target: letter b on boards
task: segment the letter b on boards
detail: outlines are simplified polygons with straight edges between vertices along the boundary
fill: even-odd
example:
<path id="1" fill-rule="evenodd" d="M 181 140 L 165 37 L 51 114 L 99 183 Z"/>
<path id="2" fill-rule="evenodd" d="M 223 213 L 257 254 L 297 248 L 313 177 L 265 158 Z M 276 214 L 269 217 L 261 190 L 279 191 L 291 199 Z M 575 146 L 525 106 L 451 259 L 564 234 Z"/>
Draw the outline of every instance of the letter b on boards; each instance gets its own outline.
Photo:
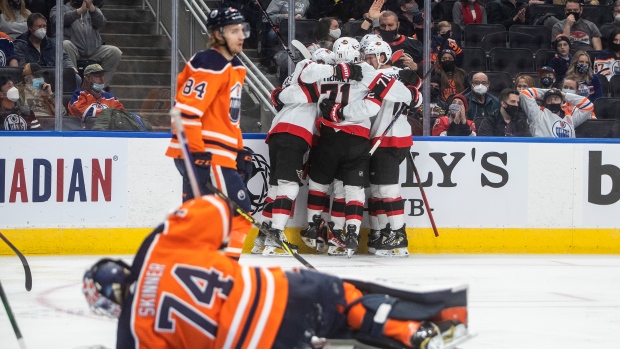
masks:
<path id="1" fill-rule="evenodd" d="M 616 203 L 620 198 L 620 168 L 611 164 L 602 164 L 602 151 L 589 151 L 589 158 L 588 181 L 588 202 L 599 205 L 610 205 Z M 611 191 L 608 193 L 602 194 L 602 176 L 609 176 L 611 180 Z"/>

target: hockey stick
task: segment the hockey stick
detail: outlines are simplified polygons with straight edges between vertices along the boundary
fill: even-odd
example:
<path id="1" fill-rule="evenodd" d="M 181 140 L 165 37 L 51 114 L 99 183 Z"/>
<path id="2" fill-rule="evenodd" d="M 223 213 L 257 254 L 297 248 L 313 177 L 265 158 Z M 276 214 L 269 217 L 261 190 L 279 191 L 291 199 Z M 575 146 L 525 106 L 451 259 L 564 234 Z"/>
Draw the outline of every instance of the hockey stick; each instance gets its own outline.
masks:
<path id="1" fill-rule="evenodd" d="M 28 263 L 25 257 L 7 238 L 0 232 L 0 237 L 15 253 L 19 258 L 21 261 L 24 268 L 25 274 L 25 287 L 27 291 L 30 291 L 32 287 L 32 277 L 30 268 Z"/>
<path id="2" fill-rule="evenodd" d="M 435 237 L 439 236 L 438 232 L 432 213 L 431 209 L 426 196 L 415 164 L 414 159 L 410 151 L 407 151 L 408 155 L 407 157 L 411 163 L 417 183 L 421 193 L 425 207 L 429 217 L 434 233 Z"/>
<path id="3" fill-rule="evenodd" d="M 305 59 L 310 59 L 313 57 L 312 56 L 308 49 L 298 40 L 292 40 L 291 44 L 299 51 L 304 58 Z"/>
<path id="4" fill-rule="evenodd" d="M 406 108 L 407 104 L 403 103 L 401 103 L 401 105 L 398 109 L 396 113 L 394 115 L 391 121 L 386 128 L 380 137 L 377 141 L 373 146 L 369 152 L 370 155 L 373 155 L 376 150 L 379 146 L 384 138 L 394 125 L 397 120 L 401 115 L 405 108 Z"/>
<path id="5" fill-rule="evenodd" d="M 207 181 L 205 184 L 209 190 L 227 202 L 234 211 L 247 220 L 265 234 L 274 237 L 284 250 L 300 262 L 309 269 L 317 270 L 313 266 L 302 257 L 294 250 L 290 248 L 288 242 L 280 240 L 279 236 L 272 234 L 266 229 L 254 218 L 244 210 L 235 202 L 228 197 L 217 188 Z M 189 150 L 189 145 L 184 130 L 179 109 L 173 108 L 170 113 L 177 131 L 177 137 L 184 157 L 184 161 L 188 174 L 193 173 L 196 189 L 195 191 L 193 183 L 192 186 L 193 193 L 200 192 L 200 188 L 198 187 L 197 178 L 192 156 Z M 189 175 L 191 183 L 192 182 L 191 175 Z"/>
<path id="6" fill-rule="evenodd" d="M 288 47 L 285 42 L 279 31 L 279 29 L 273 22 L 264 8 L 260 1 L 261 0 L 255 0 L 256 3 L 261 10 L 263 15 L 265 16 L 272 29 L 273 29 L 277 36 L 283 48 L 287 53 L 291 59 L 295 64 L 299 62 L 298 61 Z"/>
<path id="7" fill-rule="evenodd" d="M 26 349 L 25 343 L 23 337 L 15 319 L 12 311 L 8 302 L 8 299 L 0 282 L 0 297 L 8 316 L 21 349 Z"/>

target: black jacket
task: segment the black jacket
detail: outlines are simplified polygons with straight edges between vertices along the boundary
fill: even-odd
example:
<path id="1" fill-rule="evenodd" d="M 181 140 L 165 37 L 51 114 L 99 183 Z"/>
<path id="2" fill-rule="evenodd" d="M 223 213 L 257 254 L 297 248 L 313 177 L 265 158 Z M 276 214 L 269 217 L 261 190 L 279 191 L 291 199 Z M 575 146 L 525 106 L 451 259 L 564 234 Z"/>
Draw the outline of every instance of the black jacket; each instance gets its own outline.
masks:
<path id="1" fill-rule="evenodd" d="M 27 31 L 26 32 L 17 37 L 14 42 L 15 51 L 18 57 L 20 67 L 28 63 L 36 63 L 43 67 L 55 67 L 55 51 L 56 45 L 54 40 L 46 36 L 41 43 L 40 52 L 34 46 L 29 39 L 30 33 L 31 32 Z M 63 52 L 63 67 L 73 67 L 73 64 L 66 53 Z"/>
<path id="2" fill-rule="evenodd" d="M 486 8 L 487 14 L 487 23 L 492 24 L 502 24 L 507 30 L 514 24 L 526 24 L 519 22 L 515 23 L 513 19 L 522 7 L 523 8 L 527 6 L 527 4 L 521 0 L 517 0 L 514 6 L 510 0 L 493 0 L 487 4 Z"/>
<path id="3" fill-rule="evenodd" d="M 519 116 L 512 123 L 514 128 L 512 134 L 506 134 L 508 125 L 501 116 L 495 117 L 496 116 L 483 117 L 477 129 L 477 136 L 497 136 L 501 137 L 505 136 L 520 137 L 530 137 L 531 135 L 526 115 L 522 111 Z"/>

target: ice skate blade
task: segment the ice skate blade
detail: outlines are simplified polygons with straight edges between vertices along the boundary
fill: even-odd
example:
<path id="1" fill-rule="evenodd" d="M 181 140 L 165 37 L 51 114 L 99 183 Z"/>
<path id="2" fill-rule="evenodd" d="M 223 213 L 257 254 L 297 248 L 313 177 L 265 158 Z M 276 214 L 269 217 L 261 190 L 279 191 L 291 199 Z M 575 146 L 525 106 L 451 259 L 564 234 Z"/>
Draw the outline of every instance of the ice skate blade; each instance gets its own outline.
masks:
<path id="1" fill-rule="evenodd" d="M 272 246 L 266 246 L 263 251 L 262 254 L 264 256 L 291 256 L 289 253 L 282 249 L 278 247 Z"/>
<path id="2" fill-rule="evenodd" d="M 463 336 L 458 338 L 454 338 L 453 340 L 448 343 L 445 343 L 443 349 L 455 349 L 461 344 L 470 340 L 474 338 L 479 334 L 475 333 L 468 332 L 467 334 Z"/>
<path id="3" fill-rule="evenodd" d="M 376 252 L 376 248 L 372 247 L 368 247 L 368 253 L 371 254 L 375 254 Z"/>
<path id="4" fill-rule="evenodd" d="M 328 249 L 329 246 L 325 243 L 319 242 L 317 245 L 316 249 L 317 253 L 321 254 L 325 253 Z"/>
<path id="5" fill-rule="evenodd" d="M 313 249 L 317 249 L 317 241 L 314 239 L 309 238 L 305 237 L 302 237 L 302 240 L 306 245 L 307 246 Z"/>
<path id="6" fill-rule="evenodd" d="M 328 255 L 331 256 L 342 256 L 346 255 L 346 251 L 343 248 L 335 246 L 329 246 L 328 251 Z"/>
<path id="7" fill-rule="evenodd" d="M 356 250 L 352 249 L 347 249 L 346 251 L 348 258 L 351 258 L 356 252 Z"/>
<path id="8" fill-rule="evenodd" d="M 408 257 L 409 253 L 407 249 L 405 248 L 395 248 L 397 249 L 385 250 L 376 250 L 374 254 L 378 257 Z"/>
<path id="9" fill-rule="evenodd" d="M 264 246 L 253 246 L 252 251 L 251 249 L 251 254 L 262 254 L 265 248 Z"/>

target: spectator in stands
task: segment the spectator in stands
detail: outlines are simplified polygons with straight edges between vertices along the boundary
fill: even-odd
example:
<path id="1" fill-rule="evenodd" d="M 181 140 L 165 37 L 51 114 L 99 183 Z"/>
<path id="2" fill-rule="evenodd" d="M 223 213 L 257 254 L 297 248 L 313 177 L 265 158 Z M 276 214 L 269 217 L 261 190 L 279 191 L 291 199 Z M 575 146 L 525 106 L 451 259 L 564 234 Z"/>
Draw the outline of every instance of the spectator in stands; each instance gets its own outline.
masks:
<path id="1" fill-rule="evenodd" d="M 599 5 L 599 0 L 580 0 L 581 3 L 585 5 Z M 564 5 L 566 4 L 566 0 L 552 0 L 552 3 L 555 5 Z"/>
<path id="2" fill-rule="evenodd" d="M 556 77 L 555 73 L 551 67 L 547 66 L 543 66 L 538 72 L 538 76 L 540 84 L 542 88 L 550 89 L 551 88 L 556 87 Z"/>
<path id="3" fill-rule="evenodd" d="M 452 37 L 451 24 L 446 21 L 442 21 L 437 24 L 437 35 L 431 35 L 431 64 L 434 63 L 440 53 L 445 49 L 450 49 L 455 53 L 456 57 L 455 62 L 457 67 L 460 67 L 462 65 L 463 57 L 463 50 L 459 47 L 457 43 Z"/>
<path id="4" fill-rule="evenodd" d="M 43 130 L 34 112 L 23 106 L 19 101 L 19 91 L 14 85 L 9 76 L 0 76 L 0 130 L 9 131 L 38 130 Z"/>
<path id="5" fill-rule="evenodd" d="M 525 17 L 527 4 L 528 3 L 522 0 L 494 0 L 488 3 L 487 2 L 488 23 L 493 24 L 501 24 L 508 30 L 513 24 L 525 24 Z"/>
<path id="6" fill-rule="evenodd" d="M 611 22 L 603 24 L 600 28 L 601 38 L 608 38 L 611 33 L 614 29 L 620 29 L 620 0 L 616 0 L 613 5 L 612 11 L 613 17 Z M 604 49 L 606 42 L 602 42 Z"/>
<path id="7" fill-rule="evenodd" d="M 562 91 L 566 93 L 578 94 L 577 93 L 578 84 L 577 82 L 574 77 L 575 76 L 566 76 L 562 83 Z"/>
<path id="8" fill-rule="evenodd" d="M 595 24 L 580 17 L 583 11 L 582 6 L 579 0 L 567 0 L 565 6 L 566 19 L 560 21 L 553 26 L 551 39 L 554 40 L 559 34 L 569 37 L 571 41 L 571 48 L 578 50 L 602 50 L 601 37 L 600 31 Z"/>
<path id="9" fill-rule="evenodd" d="M 105 109 L 112 108 L 124 110 L 123 104 L 112 94 L 103 90 L 105 85 L 105 70 L 100 64 L 91 64 L 84 69 L 84 79 L 81 88 L 75 90 L 68 105 L 68 111 L 69 115 L 81 118 L 83 125 L 85 125 L 86 119 L 92 117 L 97 117 Z"/>
<path id="10" fill-rule="evenodd" d="M 553 58 L 550 59 L 547 65 L 551 67 L 556 75 L 556 81 L 562 81 L 568 69 L 570 62 L 572 58 L 572 54 L 570 53 L 571 45 L 569 37 L 562 35 L 557 36 L 552 44 L 556 51 L 556 53 Z"/>
<path id="11" fill-rule="evenodd" d="M 592 117 L 593 108 L 593 104 L 585 97 L 569 93 L 565 93 L 557 89 L 550 90 L 533 88 L 522 92 L 520 96 L 520 105 L 527 115 L 531 134 L 535 137 L 575 138 L 575 129 L 584 122 Z M 535 100 L 541 96 L 545 107 L 539 107 Z M 573 106 L 572 108 L 563 108 L 566 102 Z"/>
<path id="12" fill-rule="evenodd" d="M 577 51 L 574 55 L 568 68 L 566 76 L 573 76 L 578 83 L 577 94 L 587 98 L 594 103 L 599 98 L 603 96 L 603 88 L 598 76 L 594 74 L 589 55 L 584 51 Z"/>
<path id="13" fill-rule="evenodd" d="M 15 49 L 19 59 L 19 65 L 23 66 L 29 63 L 36 63 L 41 66 L 46 67 L 54 67 L 56 60 L 56 43 L 54 39 L 50 39 L 47 35 L 47 22 L 44 16 L 38 13 L 32 13 L 27 20 L 28 30 L 15 39 Z M 73 68 L 77 74 L 77 70 L 66 52 L 63 51 L 63 67 Z"/>
<path id="14" fill-rule="evenodd" d="M 316 49 L 321 48 L 325 48 L 331 50 L 335 41 L 340 37 L 341 32 L 338 21 L 332 17 L 324 17 L 319 20 L 317 24 L 316 28 L 314 32 L 315 42 L 308 46 L 310 53 L 313 53 Z"/>
<path id="15" fill-rule="evenodd" d="M 423 42 L 424 32 L 424 24 L 425 22 L 424 17 L 424 13 L 420 11 L 420 12 L 416 13 L 413 20 L 413 31 L 411 35 L 407 35 L 421 42 Z M 399 22 L 399 29 L 402 25 L 402 22 Z M 431 32 L 433 27 L 433 22 L 431 22 Z"/>
<path id="16" fill-rule="evenodd" d="M 423 13 L 419 9 L 417 3 L 413 0 L 398 0 L 399 9 L 397 13 L 398 17 L 399 25 L 399 33 L 408 37 L 412 37 L 415 33 L 416 26 L 413 24 L 416 20 L 424 22 Z M 419 41 L 420 37 L 417 38 Z"/>
<path id="17" fill-rule="evenodd" d="M 261 49 L 261 64 L 267 67 L 269 67 L 273 61 L 273 56 L 281 46 L 277 35 L 267 19 L 263 17 L 264 34 Z M 283 19 L 288 19 L 289 6 L 290 0 L 272 0 L 266 10 L 270 20 L 279 29 L 280 24 Z M 294 0 L 295 8 L 295 19 L 304 19 L 309 5 L 309 0 Z"/>
<path id="18" fill-rule="evenodd" d="M 613 75 L 620 75 L 620 27 L 612 31 L 607 38 L 608 47 L 596 56 L 594 63 L 594 73 L 600 75 L 604 75 L 609 81 Z"/>
<path id="19" fill-rule="evenodd" d="M 417 63 L 422 62 L 422 44 L 420 41 L 398 34 L 399 25 L 397 16 L 394 12 L 386 11 L 379 16 L 380 28 L 379 32 L 383 40 L 389 44 L 393 53 L 401 49 L 402 49 L 404 54 L 398 62 L 396 62 L 395 66 L 401 68 L 407 67 L 413 70 L 417 70 L 418 68 Z M 375 15 L 372 8 L 369 11 L 369 16 L 374 16 Z"/>
<path id="20" fill-rule="evenodd" d="M 35 63 L 27 63 L 24 67 L 22 73 L 24 80 L 16 85 L 19 92 L 20 102 L 22 105 L 27 107 L 39 117 L 51 117 L 55 116 L 55 102 L 51 84 L 45 82 L 41 66 Z M 66 115 L 66 110 L 63 106 L 62 111 L 62 115 Z"/>
<path id="21" fill-rule="evenodd" d="M 18 57 L 16 53 L 14 48 L 14 44 L 10 37 L 6 34 L 0 31 L 0 66 L 11 66 L 15 67 L 18 66 Z"/>
<path id="22" fill-rule="evenodd" d="M 481 5 L 478 1 L 474 0 L 473 1 L 467 0 L 460 0 L 455 2 L 452 10 L 453 22 L 457 24 L 462 28 L 468 24 L 487 24 L 487 12 L 485 6 Z"/>
<path id="23" fill-rule="evenodd" d="M 455 52 L 449 49 L 445 49 L 440 53 L 439 60 L 439 67 L 435 70 L 435 74 L 431 79 L 431 86 L 438 88 L 438 101 L 447 101 L 450 96 L 461 93 L 468 87 L 466 79 L 467 73 L 462 69 L 457 67 L 455 62 L 456 58 Z"/>
<path id="24" fill-rule="evenodd" d="M 533 78 L 531 76 L 527 75 L 519 75 L 515 78 L 514 85 L 514 89 L 520 92 L 523 90 L 530 88 L 535 87 L 535 82 Z"/>
<path id="25" fill-rule="evenodd" d="M 478 72 L 472 76 L 471 83 L 472 91 L 468 92 L 465 96 L 467 99 L 469 107 L 467 118 L 470 120 L 480 117 L 485 117 L 491 115 L 496 115 L 499 108 L 500 107 L 498 98 L 488 93 L 489 83 L 488 76 L 482 72 Z"/>
<path id="26" fill-rule="evenodd" d="M 0 31 L 5 33 L 10 36 L 14 40 L 19 35 L 26 31 L 27 31 L 27 19 L 31 12 L 26 7 L 24 0 L 0 0 Z"/>
<path id="27" fill-rule="evenodd" d="M 103 45 L 99 31 L 105 25 L 107 21 L 101 10 L 94 5 L 92 0 L 71 0 L 62 7 L 64 26 L 64 34 L 63 49 L 69 55 L 74 67 L 78 66 L 77 59 L 87 59 L 100 61 L 106 72 L 105 80 L 107 84 L 111 84 L 114 73 L 121 58 L 122 52 L 117 47 L 110 45 Z M 57 8 L 53 7 L 50 14 L 50 21 L 52 26 L 55 26 L 55 19 Z"/>
<path id="28" fill-rule="evenodd" d="M 442 116 L 437 119 L 431 131 L 432 136 L 476 136 L 475 128 L 473 122 L 467 119 L 468 105 L 467 99 L 462 94 L 457 94 L 448 98 L 448 105 L 447 116 Z"/>
<path id="29" fill-rule="evenodd" d="M 477 131 L 477 136 L 523 137 L 527 137 L 531 136 L 527 121 L 527 117 L 523 112 L 519 106 L 519 97 L 520 93 L 516 90 L 508 88 L 501 91 L 500 96 L 499 95 L 500 107 L 498 111 L 498 115 L 491 115 L 486 117 L 481 120 Z"/>

